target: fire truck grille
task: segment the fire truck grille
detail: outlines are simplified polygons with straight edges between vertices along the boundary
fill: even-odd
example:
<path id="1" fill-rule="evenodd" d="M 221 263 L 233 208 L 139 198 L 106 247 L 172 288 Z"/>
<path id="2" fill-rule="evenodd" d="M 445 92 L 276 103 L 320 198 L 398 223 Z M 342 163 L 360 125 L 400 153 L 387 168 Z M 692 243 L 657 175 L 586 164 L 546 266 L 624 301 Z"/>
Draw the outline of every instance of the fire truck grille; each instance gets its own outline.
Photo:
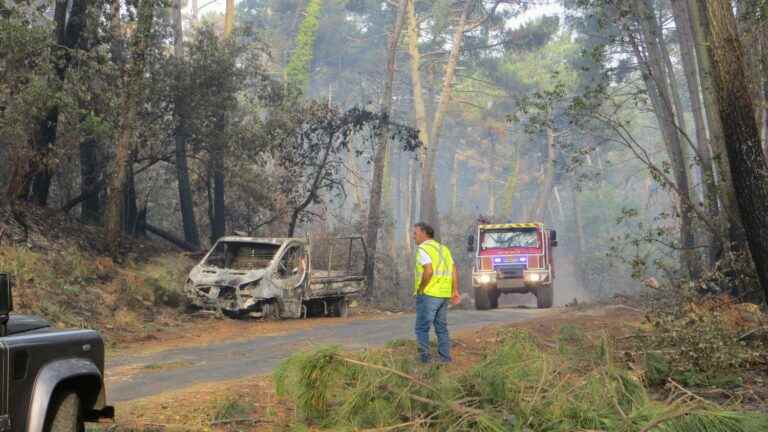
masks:
<path id="1" fill-rule="evenodd" d="M 497 265 L 493 268 L 499 273 L 499 277 L 506 279 L 513 278 L 523 278 L 523 273 L 526 267 L 526 264 L 500 264 L 502 265 Z"/>

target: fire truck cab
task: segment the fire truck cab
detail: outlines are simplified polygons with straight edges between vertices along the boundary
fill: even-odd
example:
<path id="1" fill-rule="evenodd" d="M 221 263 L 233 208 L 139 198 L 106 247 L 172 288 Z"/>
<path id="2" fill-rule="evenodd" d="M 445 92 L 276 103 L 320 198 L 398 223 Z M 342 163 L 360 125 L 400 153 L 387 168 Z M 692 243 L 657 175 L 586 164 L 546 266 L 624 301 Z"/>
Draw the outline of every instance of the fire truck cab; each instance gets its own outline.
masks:
<path id="1" fill-rule="evenodd" d="M 553 296 L 555 271 L 552 248 L 557 246 L 557 238 L 555 230 L 545 228 L 542 223 L 509 223 L 505 224 L 479 224 L 476 234 L 469 237 L 468 248 L 474 255 L 472 281 L 476 310 L 497 309 L 499 296 L 506 293 L 531 293 L 536 296 L 538 308 L 550 308 L 553 304 Z"/>

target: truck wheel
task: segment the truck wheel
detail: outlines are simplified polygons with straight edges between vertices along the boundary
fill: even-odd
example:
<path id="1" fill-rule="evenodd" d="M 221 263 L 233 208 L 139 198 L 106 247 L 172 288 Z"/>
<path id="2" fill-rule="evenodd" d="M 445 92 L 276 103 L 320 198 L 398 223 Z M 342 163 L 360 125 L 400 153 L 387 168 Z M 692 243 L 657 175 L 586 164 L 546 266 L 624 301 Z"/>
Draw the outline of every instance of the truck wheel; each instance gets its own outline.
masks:
<path id="1" fill-rule="evenodd" d="M 491 302 L 491 308 L 493 309 L 497 309 L 499 304 L 499 298 L 501 294 L 498 291 L 498 289 L 494 289 L 489 293 Z"/>
<path id="2" fill-rule="evenodd" d="M 541 309 L 542 308 L 551 308 L 553 304 L 553 284 L 552 283 L 538 288 L 536 296 L 537 300 L 537 307 Z"/>
<path id="3" fill-rule="evenodd" d="M 492 297 L 493 298 L 492 290 L 489 288 L 478 287 L 474 287 L 475 306 L 477 310 L 487 310 L 493 307 Z"/>
<path id="4" fill-rule="evenodd" d="M 334 303 L 331 308 L 331 316 L 345 318 L 347 318 L 349 314 L 349 302 L 345 299 L 340 299 Z"/>
<path id="5" fill-rule="evenodd" d="M 44 429 L 45 432 L 84 432 L 84 423 L 81 416 L 81 403 L 79 397 L 75 392 L 67 391 L 58 391 L 55 395 L 51 402 L 46 418 Z"/>

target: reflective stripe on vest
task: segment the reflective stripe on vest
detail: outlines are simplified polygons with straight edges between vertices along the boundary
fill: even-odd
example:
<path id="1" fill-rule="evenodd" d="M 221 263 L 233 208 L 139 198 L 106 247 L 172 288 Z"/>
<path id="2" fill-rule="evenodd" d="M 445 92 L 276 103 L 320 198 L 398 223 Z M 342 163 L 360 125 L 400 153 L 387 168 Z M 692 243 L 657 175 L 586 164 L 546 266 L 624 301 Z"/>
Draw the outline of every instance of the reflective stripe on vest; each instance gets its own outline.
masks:
<path id="1" fill-rule="evenodd" d="M 430 258 L 432 265 L 432 276 L 426 288 L 424 289 L 423 294 L 434 297 L 445 298 L 450 298 L 452 294 L 453 282 L 453 275 L 454 263 L 449 249 L 443 245 L 434 240 L 428 240 L 419 245 L 416 254 L 414 295 L 418 293 L 423 273 L 423 266 L 420 261 L 419 256 L 419 251 L 425 252 Z"/>

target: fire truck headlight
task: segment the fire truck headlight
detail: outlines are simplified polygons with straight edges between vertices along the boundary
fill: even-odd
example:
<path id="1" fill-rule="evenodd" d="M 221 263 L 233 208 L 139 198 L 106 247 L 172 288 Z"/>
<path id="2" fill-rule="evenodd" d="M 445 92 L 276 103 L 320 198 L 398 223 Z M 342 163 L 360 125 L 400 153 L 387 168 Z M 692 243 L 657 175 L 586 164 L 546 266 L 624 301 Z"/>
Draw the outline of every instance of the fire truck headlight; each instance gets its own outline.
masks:
<path id="1" fill-rule="evenodd" d="M 527 282 L 531 282 L 535 283 L 543 281 L 546 277 L 544 273 L 532 272 L 527 272 L 524 274 L 524 278 Z"/>
<path id="2" fill-rule="evenodd" d="M 496 272 L 482 272 L 484 273 L 475 274 L 474 277 L 475 282 L 482 285 L 496 283 Z"/>

